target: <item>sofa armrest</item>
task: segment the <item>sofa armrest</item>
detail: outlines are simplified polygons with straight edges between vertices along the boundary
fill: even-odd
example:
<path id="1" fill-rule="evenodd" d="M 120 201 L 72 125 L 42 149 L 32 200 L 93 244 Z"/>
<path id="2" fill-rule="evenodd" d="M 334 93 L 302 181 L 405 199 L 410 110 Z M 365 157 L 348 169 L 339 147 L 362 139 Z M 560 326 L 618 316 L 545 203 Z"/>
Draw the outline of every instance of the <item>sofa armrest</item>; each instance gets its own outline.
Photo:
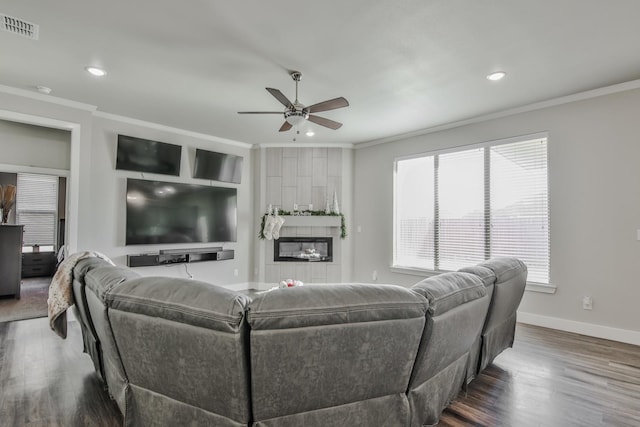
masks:
<path id="1" fill-rule="evenodd" d="M 87 288 L 91 290 L 100 300 L 104 301 L 107 293 L 112 289 L 125 281 L 140 278 L 140 275 L 128 268 L 124 267 L 118 267 L 108 265 L 95 268 L 87 272 L 84 280 Z"/>

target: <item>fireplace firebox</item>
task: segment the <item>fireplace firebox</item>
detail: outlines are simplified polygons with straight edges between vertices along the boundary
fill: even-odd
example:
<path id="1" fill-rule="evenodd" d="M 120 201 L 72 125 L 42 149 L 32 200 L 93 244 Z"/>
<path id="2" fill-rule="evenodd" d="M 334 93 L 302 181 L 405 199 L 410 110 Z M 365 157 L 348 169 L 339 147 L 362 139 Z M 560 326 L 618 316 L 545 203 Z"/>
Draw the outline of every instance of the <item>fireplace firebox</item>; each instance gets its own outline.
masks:
<path id="1" fill-rule="evenodd" d="M 332 262 L 333 248 L 332 237 L 280 237 L 280 239 L 274 241 L 274 261 L 285 262 Z"/>

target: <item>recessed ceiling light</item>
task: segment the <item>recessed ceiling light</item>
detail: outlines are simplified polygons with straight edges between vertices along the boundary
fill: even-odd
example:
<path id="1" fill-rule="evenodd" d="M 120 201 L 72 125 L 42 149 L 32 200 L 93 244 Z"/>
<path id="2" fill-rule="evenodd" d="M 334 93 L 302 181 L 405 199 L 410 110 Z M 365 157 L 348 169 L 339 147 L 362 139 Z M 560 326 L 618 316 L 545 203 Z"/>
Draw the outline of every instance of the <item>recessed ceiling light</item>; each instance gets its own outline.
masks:
<path id="1" fill-rule="evenodd" d="M 306 136 L 311 137 L 315 135 L 315 132 L 313 130 L 309 130 L 306 132 Z"/>
<path id="2" fill-rule="evenodd" d="M 106 71 L 100 68 L 91 66 L 88 66 L 84 68 L 86 71 L 95 76 L 101 77 L 106 75 L 107 74 Z"/>
<path id="3" fill-rule="evenodd" d="M 37 85 L 36 88 L 40 93 L 46 94 L 50 94 L 52 91 L 52 89 L 48 87 L 40 85 Z"/>
<path id="4" fill-rule="evenodd" d="M 500 80 L 506 76 L 506 72 L 501 71 L 497 71 L 489 74 L 486 77 L 487 79 L 492 81 L 496 81 Z"/>

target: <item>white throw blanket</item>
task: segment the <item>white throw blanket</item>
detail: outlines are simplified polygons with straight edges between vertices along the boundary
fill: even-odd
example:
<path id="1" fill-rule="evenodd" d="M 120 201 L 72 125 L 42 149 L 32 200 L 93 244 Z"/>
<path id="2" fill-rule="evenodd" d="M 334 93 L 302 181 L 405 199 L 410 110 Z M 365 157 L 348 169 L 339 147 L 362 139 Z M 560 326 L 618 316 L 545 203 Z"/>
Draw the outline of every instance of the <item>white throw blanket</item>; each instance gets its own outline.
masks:
<path id="1" fill-rule="evenodd" d="M 75 303 L 74 299 L 72 286 L 73 280 L 73 270 L 77 262 L 85 258 L 96 257 L 100 258 L 114 265 L 110 259 L 101 253 L 93 251 L 86 251 L 73 254 L 63 261 L 59 266 L 53 278 L 49 289 L 48 304 L 48 314 L 50 326 L 53 331 L 65 340 L 67 333 L 67 327 L 66 310 Z"/>

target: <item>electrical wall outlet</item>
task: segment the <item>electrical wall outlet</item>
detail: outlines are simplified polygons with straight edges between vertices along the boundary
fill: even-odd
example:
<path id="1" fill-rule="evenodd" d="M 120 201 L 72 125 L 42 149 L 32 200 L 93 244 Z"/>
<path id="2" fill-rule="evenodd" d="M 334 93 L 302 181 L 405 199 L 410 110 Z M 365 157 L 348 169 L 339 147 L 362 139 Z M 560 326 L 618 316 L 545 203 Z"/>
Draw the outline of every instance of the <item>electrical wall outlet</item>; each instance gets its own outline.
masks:
<path id="1" fill-rule="evenodd" d="M 236 278 L 239 274 L 239 270 L 238 269 L 234 269 L 233 273 L 235 277 L 236 275 Z"/>
<path id="2" fill-rule="evenodd" d="M 372 279 L 374 282 L 378 280 L 378 274 L 377 270 L 374 270 L 372 273 Z"/>
<path id="3" fill-rule="evenodd" d="M 592 297 L 588 296 L 584 296 L 582 300 L 583 309 L 586 310 L 592 310 L 593 306 L 593 302 Z"/>

